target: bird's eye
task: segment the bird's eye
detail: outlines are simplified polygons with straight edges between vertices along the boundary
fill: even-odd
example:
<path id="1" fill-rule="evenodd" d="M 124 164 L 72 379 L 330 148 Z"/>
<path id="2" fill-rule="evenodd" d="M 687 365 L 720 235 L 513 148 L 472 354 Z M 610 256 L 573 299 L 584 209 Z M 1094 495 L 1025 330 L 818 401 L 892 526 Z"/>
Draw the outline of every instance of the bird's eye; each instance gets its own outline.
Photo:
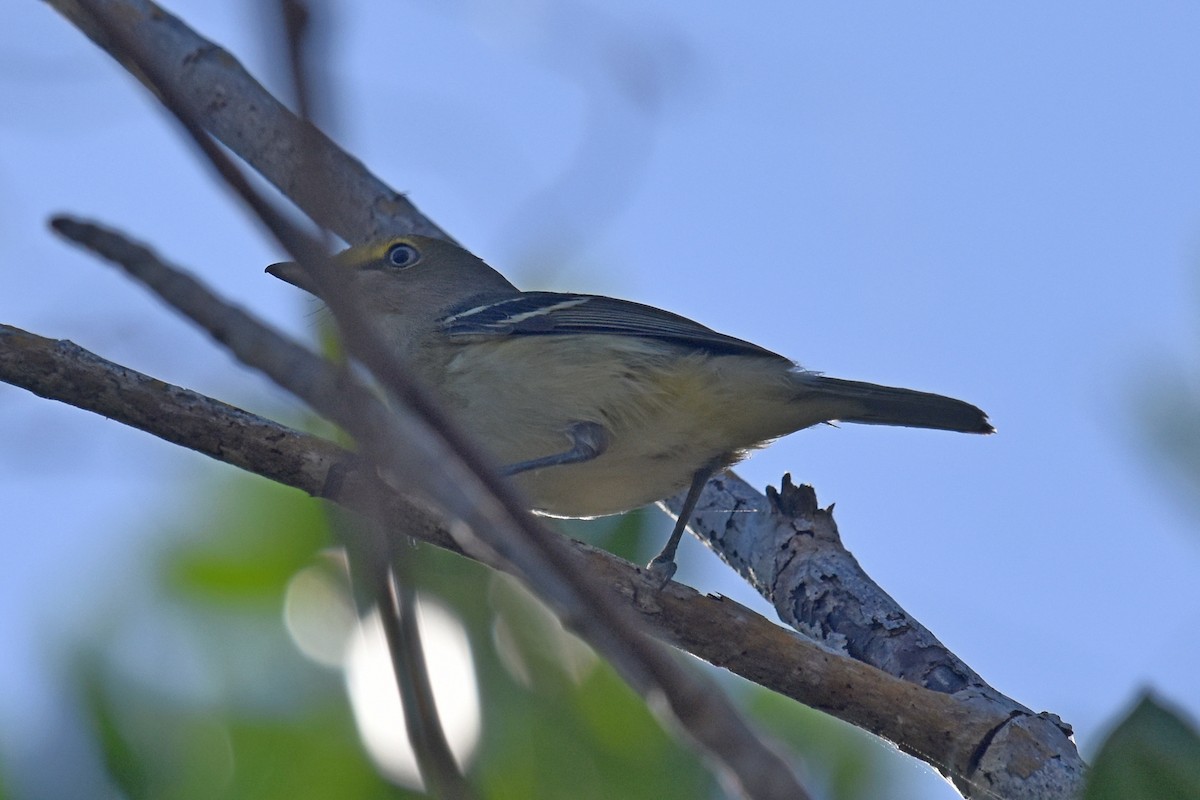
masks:
<path id="1" fill-rule="evenodd" d="M 421 254 L 416 248 L 409 244 L 401 242 L 393 245 L 387 250 L 387 261 L 393 266 L 400 268 L 407 268 L 413 266 L 420 260 Z"/>

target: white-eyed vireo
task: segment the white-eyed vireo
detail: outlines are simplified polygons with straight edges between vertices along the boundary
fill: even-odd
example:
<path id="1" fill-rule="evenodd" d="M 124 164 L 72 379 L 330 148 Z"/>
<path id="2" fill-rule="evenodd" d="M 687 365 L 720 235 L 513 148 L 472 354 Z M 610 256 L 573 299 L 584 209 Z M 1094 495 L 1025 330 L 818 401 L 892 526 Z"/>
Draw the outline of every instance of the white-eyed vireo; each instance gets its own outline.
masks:
<path id="1" fill-rule="evenodd" d="M 674 553 L 699 494 L 709 478 L 775 438 L 826 421 L 895 425 L 976 433 L 993 432 L 985 414 L 972 404 L 940 395 L 833 378 L 803 370 L 787 358 L 655 307 L 601 296 L 547 292 L 522 292 L 472 253 L 445 241 L 412 235 L 349 248 L 336 258 L 366 312 L 405 362 L 518 485 L 538 512 L 561 517 L 590 517 L 624 512 L 691 487 L 669 541 L 649 567 L 664 583 L 674 572 Z M 268 266 L 268 273 L 312 292 L 303 270 L 293 263 Z"/>

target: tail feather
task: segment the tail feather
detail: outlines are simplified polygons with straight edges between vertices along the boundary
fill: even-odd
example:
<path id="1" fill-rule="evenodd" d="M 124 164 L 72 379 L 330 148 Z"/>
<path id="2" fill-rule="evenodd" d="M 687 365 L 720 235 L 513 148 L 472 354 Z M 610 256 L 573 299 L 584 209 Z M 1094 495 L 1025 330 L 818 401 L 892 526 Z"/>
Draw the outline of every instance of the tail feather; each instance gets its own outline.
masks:
<path id="1" fill-rule="evenodd" d="M 832 402 L 838 410 L 837 420 L 854 423 L 892 425 L 984 434 L 993 433 L 994 429 L 984 412 L 972 404 L 945 396 L 907 389 L 839 379 L 811 373 L 803 373 L 796 376 L 802 388 L 802 396 L 810 392 Z"/>

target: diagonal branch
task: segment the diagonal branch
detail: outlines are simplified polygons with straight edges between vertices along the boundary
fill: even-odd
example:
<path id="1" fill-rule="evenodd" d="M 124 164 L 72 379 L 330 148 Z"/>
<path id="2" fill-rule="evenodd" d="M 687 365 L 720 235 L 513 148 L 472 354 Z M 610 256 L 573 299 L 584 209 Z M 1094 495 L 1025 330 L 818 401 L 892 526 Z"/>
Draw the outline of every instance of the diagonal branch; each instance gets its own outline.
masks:
<path id="1" fill-rule="evenodd" d="M 926 746 L 920 736 L 900 737 L 884 732 L 890 726 L 866 713 L 858 723 L 897 742 L 954 777 L 960 789 L 970 796 L 1068 796 L 1083 767 L 1076 751 L 1052 717 L 1038 716 L 993 690 L 980 692 L 978 677 L 907 616 L 870 581 L 820 581 L 853 562 L 838 543 L 828 546 L 829 566 L 803 566 L 816 551 L 791 543 L 788 561 L 775 561 L 775 572 L 764 571 L 758 585 L 781 607 L 785 598 L 799 598 L 783 616 L 803 630 L 820 635 L 838 649 L 933 688 L 994 708 L 1005 708 L 1013 723 L 996 722 L 980 739 L 964 733 L 963 740 L 976 743 L 966 756 L 945 742 Z M 120 11 L 120 21 L 161 65 L 204 127 L 270 179 L 313 217 L 353 242 L 388 232 L 439 232 L 402 197 L 369 175 L 361 165 L 319 134 L 312 136 L 225 52 L 189 30 L 183 23 L 145 0 L 96 0 L 101 7 Z M 730 530 L 704 517 L 694 527 L 729 562 L 737 564 L 739 547 L 747 570 L 757 569 L 777 558 L 780 537 L 727 536 Z M 798 515 L 794 519 L 774 509 L 767 524 L 801 542 L 833 542 L 831 517 L 785 492 L 780 502 Z M 715 507 L 733 508 L 723 491 L 762 509 L 767 503 L 761 495 L 730 478 L 709 485 L 704 501 Z M 77 4 L 69 0 L 47 1 L 78 21 Z M 1035 742 L 1041 757 L 1029 762 L 1020 748 L 1021 740 Z M 840 614 L 830 615 L 813 599 L 833 597 Z M 320 149 L 317 156 L 303 162 L 306 135 Z M 112 47 L 102 34 L 82 26 L 101 46 Z M 821 709 L 831 703 L 827 697 L 804 701 Z M 1057 763 L 1061 779 L 1057 784 L 1045 777 Z M 1036 788 L 1038 793 L 1022 793 L 1021 784 Z M 807 505 L 814 508 L 807 519 L 803 512 Z M 842 613 L 856 605 L 858 614 Z M 738 515 L 743 522 L 758 515 Z"/>
<path id="2" fill-rule="evenodd" d="M 390 234 L 415 233 L 450 239 L 444 231 L 417 210 L 404 195 L 387 186 L 317 129 L 298 119 L 245 70 L 229 52 L 196 33 L 176 17 L 149 0 L 100 0 L 92 4 L 102 10 L 107 19 L 116 21 L 124 33 L 142 43 L 146 55 L 161 72 L 170 76 L 186 110 L 223 144 L 248 163 L 321 226 L 354 243 Z M 144 83 L 147 78 L 77 0 L 45 0 Z M 315 155 L 305 154 L 308 136 L 316 144 Z"/>
<path id="3" fill-rule="evenodd" d="M 66 219 L 55 220 L 55 229 L 118 264 L 206 330 L 244 362 L 258 368 L 354 436 L 373 471 L 423 492 L 435 505 L 464 523 L 454 528 L 461 542 L 473 549 L 488 548 L 519 571 L 525 581 L 605 657 L 648 702 L 660 698 L 688 736 L 749 798 L 807 797 L 788 765 L 756 736 L 725 697 L 642 638 L 635 622 L 596 589 L 590 577 L 569 560 L 556 537 L 534 522 L 521 501 L 391 356 L 377 332 L 363 319 L 327 261 L 308 238 L 286 223 L 209 140 L 194 112 L 169 80 L 167 71 L 121 23 L 128 21 L 103 9 L 93 0 L 78 2 L 76 16 L 95 28 L 107 45 L 155 91 L 220 174 L 302 264 L 325 294 L 349 347 L 401 405 L 393 415 L 344 369 L 336 370 L 226 304 L 193 279 L 157 260 L 150 252 L 98 227 Z M 300 166 L 312 168 L 316 149 L 315 133 L 301 128 Z"/>
<path id="4" fill-rule="evenodd" d="M 461 543 L 474 550 L 488 548 L 519 571 L 525 581 L 595 647 L 648 702 L 661 698 L 684 732 L 749 798 L 807 797 L 788 765 L 755 735 L 728 700 L 643 638 L 635 621 L 596 589 L 591 577 L 571 562 L 557 537 L 533 521 L 523 501 L 494 471 L 387 350 L 380 335 L 363 318 L 327 261 L 306 237 L 285 222 L 211 142 L 159 63 L 148 57 L 143 45 L 92 0 L 85 0 L 81 17 L 94 23 L 110 46 L 133 66 L 177 118 L 207 158 L 282 243 L 298 257 L 330 304 L 352 355 L 361 360 L 400 405 L 393 414 L 344 368 L 336 370 L 222 301 L 194 279 L 156 259 L 151 252 L 97 226 L 61 218 L 53 222 L 57 231 L 118 264 L 210 333 L 237 356 L 301 398 L 354 436 L 373 471 L 416 489 L 463 524 L 454 528 Z M 303 166 L 312 166 L 313 135 L 304 130 L 301 143 Z"/>
<path id="5" fill-rule="evenodd" d="M 340 529 L 348 523 L 343 519 L 337 523 L 339 538 L 349 545 L 352 540 L 367 539 L 368 547 L 345 548 L 353 575 L 357 573 L 359 584 L 370 588 L 390 653 L 391 666 L 402 703 L 407 736 L 424 785 L 436 796 L 456 800 L 471 800 L 476 796 L 455 758 L 445 732 L 433 692 L 416 607 L 416 593 L 410 572 L 411 548 L 394 546 L 399 539 L 389 535 L 383 509 L 382 491 L 374 491 L 363 500 L 368 512 L 364 535 L 355 537 L 352 532 Z M 304 0 L 277 0 L 278 27 L 286 42 L 286 59 L 300 118 L 307 123 L 312 121 L 313 94 L 310 38 L 312 17 Z M 301 156 L 309 163 L 321 150 L 309 131 Z M 257 206 L 258 198 L 246 198 Z"/>
<path id="6" fill-rule="evenodd" d="M 603 586 L 640 617 L 652 636 L 777 692 L 874 733 L 946 773 L 970 777 L 978 786 L 993 785 L 994 791 L 968 790 L 968 797 L 1072 797 L 1064 788 L 1031 794 L 1003 791 L 1004 782 L 981 770 L 986 758 L 1020 765 L 1030 775 L 1056 767 L 1076 775 L 1083 767 L 1064 733 L 1056 728 L 1035 732 L 1026 725 L 1014 725 L 1012 708 L 977 695 L 950 694 L 922 688 L 784 629 L 729 599 L 698 594 L 694 589 L 674 583 L 655 596 L 635 592 L 640 568 L 603 551 L 568 539 L 574 559 Z M 71 343 L 47 339 L 0 324 L 0 379 L 42 396 L 94 412 L 240 468 L 341 504 L 362 492 L 360 471 L 347 471 L 345 481 L 329 482 L 327 476 L 355 458 L 351 452 L 320 438 L 301 433 L 210 398 L 162 382 L 103 359 Z M 462 553 L 442 521 L 421 504 L 395 494 L 388 498 L 387 518 L 406 522 L 394 532 Z M 778 527 L 798 525 L 786 503 L 764 514 Z M 1006 728 L 1009 745 L 997 749 L 995 732 Z M 510 564 L 492 565 L 512 574 Z"/>
<path id="7" fill-rule="evenodd" d="M 566 623 L 606 658 L 646 701 L 669 712 L 691 738 L 748 798 L 804 798 L 808 797 L 785 762 L 756 736 L 737 710 L 716 687 L 643 636 L 642 626 L 576 562 L 560 537 L 537 523 L 518 497 L 492 473 L 473 470 L 453 441 L 406 408 L 389 409 L 357 378 L 267 328 L 244 311 L 226 303 L 191 276 L 162 262 L 150 251 L 98 226 L 60 217 L 53 222 L 56 231 L 118 265 L 208 332 L 243 362 L 259 370 L 353 436 L 366 459 L 389 485 L 406 487 L 450 516 L 455 539 L 468 551 L 493 566 L 506 565 L 551 606 Z M 645 592 L 651 585 L 639 575 L 637 588 Z"/>

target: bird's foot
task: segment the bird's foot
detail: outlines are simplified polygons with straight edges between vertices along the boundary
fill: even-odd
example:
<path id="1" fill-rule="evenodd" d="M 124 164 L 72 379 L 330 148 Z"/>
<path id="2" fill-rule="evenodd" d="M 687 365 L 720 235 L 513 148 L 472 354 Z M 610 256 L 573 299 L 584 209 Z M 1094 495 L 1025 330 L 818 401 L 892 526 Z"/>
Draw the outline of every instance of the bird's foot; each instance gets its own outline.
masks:
<path id="1" fill-rule="evenodd" d="M 646 569 L 647 576 L 659 591 L 666 586 L 676 572 L 677 566 L 673 558 L 661 554 L 648 563 Z"/>

